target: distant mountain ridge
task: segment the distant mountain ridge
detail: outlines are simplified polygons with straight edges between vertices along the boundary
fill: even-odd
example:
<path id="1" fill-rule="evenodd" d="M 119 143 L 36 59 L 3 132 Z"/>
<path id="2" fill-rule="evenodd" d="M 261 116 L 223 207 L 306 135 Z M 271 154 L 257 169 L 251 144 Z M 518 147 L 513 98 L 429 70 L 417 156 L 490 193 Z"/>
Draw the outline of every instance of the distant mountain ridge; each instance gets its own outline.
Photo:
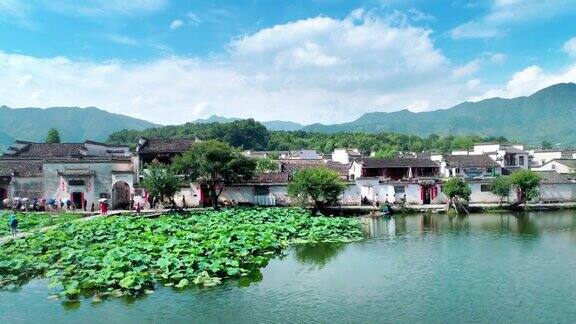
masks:
<path id="1" fill-rule="evenodd" d="M 50 128 L 55 128 L 59 131 L 62 142 L 82 142 L 87 139 L 97 141 L 105 141 L 109 134 L 119 130 L 126 129 L 141 130 L 158 126 L 150 122 L 118 114 L 111 113 L 94 107 L 83 108 L 73 107 L 56 107 L 43 109 L 37 108 L 10 108 L 6 106 L 0 106 L 0 119 L 2 126 L 0 130 L 0 149 L 6 149 L 15 139 L 38 142 L 43 142 Z"/>
<path id="2" fill-rule="evenodd" d="M 276 121 L 260 122 L 270 131 L 294 131 L 298 130 L 323 133 L 352 132 L 390 132 L 424 136 L 432 134 L 450 135 L 474 134 L 486 137 L 495 136 L 503 136 L 511 140 L 533 145 L 539 144 L 544 140 L 565 146 L 576 146 L 576 133 L 574 127 L 576 112 L 576 83 L 562 83 L 545 88 L 529 96 L 511 99 L 493 98 L 475 102 L 464 102 L 448 109 L 416 113 L 405 110 L 393 112 L 368 112 L 352 122 L 330 125 L 314 124 L 306 126 L 287 121 Z M 97 108 L 59 107 L 42 109 L 38 108 L 20 108 L 14 109 L 0 105 L 0 150 L 6 149 L 15 139 L 40 142 L 44 140 L 49 129 L 53 127 L 59 130 L 63 142 L 81 142 L 87 139 L 98 141 L 105 141 L 114 132 L 125 129 L 130 130 L 141 130 L 159 126 L 150 122 L 118 114 L 113 114 Z M 195 120 L 191 123 L 228 123 L 239 119 L 213 115 L 208 118 Z"/>
<path id="3" fill-rule="evenodd" d="M 330 125 L 314 124 L 303 127 L 303 131 L 326 133 L 349 132 L 393 132 L 425 136 L 432 134 L 444 135 L 475 134 L 482 136 L 503 136 L 510 139 L 530 144 L 538 144 L 545 140 L 564 145 L 576 145 L 576 133 L 574 127 L 576 108 L 576 83 L 562 83 L 545 88 L 529 96 L 511 99 L 495 98 L 487 99 L 477 102 L 465 102 L 448 109 L 415 113 L 405 110 L 387 113 L 383 112 L 377 112 L 367 113 L 352 122 Z"/>
<path id="4" fill-rule="evenodd" d="M 276 120 L 274 121 L 259 122 L 263 125 L 269 130 L 274 131 L 294 131 L 299 130 L 305 126 L 294 122 Z M 242 118 L 229 118 L 216 115 L 212 115 L 205 119 L 198 119 L 191 122 L 193 123 L 197 123 L 201 124 L 206 123 L 228 123 L 236 121 Z"/>

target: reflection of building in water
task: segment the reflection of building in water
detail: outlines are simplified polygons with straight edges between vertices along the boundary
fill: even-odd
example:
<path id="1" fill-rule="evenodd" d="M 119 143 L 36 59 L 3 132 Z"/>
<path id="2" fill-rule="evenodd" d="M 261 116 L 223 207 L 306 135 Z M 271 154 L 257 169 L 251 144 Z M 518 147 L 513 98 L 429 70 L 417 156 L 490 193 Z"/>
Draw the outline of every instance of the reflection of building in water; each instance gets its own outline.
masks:
<path id="1" fill-rule="evenodd" d="M 437 233 L 438 231 L 438 221 L 436 217 L 431 214 L 423 214 L 420 219 L 420 223 L 421 231 L 422 233 L 426 232 L 430 232 Z"/>
<path id="2" fill-rule="evenodd" d="M 386 223 L 388 228 L 388 235 L 391 236 L 395 236 L 396 234 L 395 217 L 394 219 L 393 217 L 387 220 L 386 219 Z"/>
<path id="3" fill-rule="evenodd" d="M 406 217 L 404 216 L 396 216 L 395 219 L 395 221 L 396 235 L 401 235 L 406 233 L 407 231 L 407 224 Z"/>

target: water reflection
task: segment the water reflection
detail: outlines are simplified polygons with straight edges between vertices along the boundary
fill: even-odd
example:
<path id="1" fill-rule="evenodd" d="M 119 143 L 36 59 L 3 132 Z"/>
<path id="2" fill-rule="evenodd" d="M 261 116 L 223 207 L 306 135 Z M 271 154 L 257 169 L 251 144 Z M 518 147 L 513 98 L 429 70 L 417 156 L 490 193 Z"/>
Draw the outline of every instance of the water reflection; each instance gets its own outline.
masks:
<path id="1" fill-rule="evenodd" d="M 334 259 L 345 249 L 346 245 L 345 243 L 317 243 L 315 244 L 301 244 L 294 246 L 294 250 L 296 258 L 300 263 L 313 265 L 321 268 L 329 262 Z"/>
<path id="2" fill-rule="evenodd" d="M 366 218 L 362 219 L 365 230 L 371 237 L 390 237 L 401 236 L 408 233 L 424 235 L 431 234 L 438 235 L 446 233 L 459 234 L 467 234 L 474 231 L 486 232 L 494 234 L 512 234 L 530 237 L 537 237 L 544 231 L 568 231 L 576 234 L 576 215 L 570 211 L 552 213 L 548 212 L 487 214 L 478 214 L 451 216 L 444 214 L 427 214 L 404 216 L 398 215 L 392 219 L 382 218 Z"/>

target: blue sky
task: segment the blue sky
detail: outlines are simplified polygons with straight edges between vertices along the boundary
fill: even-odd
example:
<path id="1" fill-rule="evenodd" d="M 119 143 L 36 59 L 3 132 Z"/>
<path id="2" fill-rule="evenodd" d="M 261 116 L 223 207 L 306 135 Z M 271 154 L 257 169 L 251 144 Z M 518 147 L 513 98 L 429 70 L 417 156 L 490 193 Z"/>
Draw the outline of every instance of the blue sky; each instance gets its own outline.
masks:
<path id="1" fill-rule="evenodd" d="M 570 0 L 483 0 L 402 0 L 292 0 L 181 1 L 171 0 L 94 0 L 84 1 L 62 0 L 0 0 L 0 103 L 14 107 L 93 106 L 161 123 L 180 123 L 214 114 L 232 117 L 253 117 L 259 120 L 291 120 L 303 123 L 348 121 L 370 111 L 392 111 L 406 108 L 417 111 L 446 108 L 464 100 L 478 100 L 492 96 L 511 97 L 526 95 L 554 83 L 576 81 L 576 3 Z"/>

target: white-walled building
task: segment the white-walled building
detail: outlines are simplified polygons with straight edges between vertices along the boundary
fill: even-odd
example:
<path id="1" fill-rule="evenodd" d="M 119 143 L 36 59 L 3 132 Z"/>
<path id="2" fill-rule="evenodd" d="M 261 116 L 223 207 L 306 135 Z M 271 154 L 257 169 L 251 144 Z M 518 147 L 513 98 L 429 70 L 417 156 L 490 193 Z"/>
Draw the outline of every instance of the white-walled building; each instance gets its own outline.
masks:
<path id="1" fill-rule="evenodd" d="M 519 144 L 482 143 L 484 144 L 478 144 L 474 146 L 473 150 L 469 151 L 461 150 L 452 152 L 452 155 L 486 155 L 501 166 L 503 174 L 508 174 L 518 170 L 529 169 L 530 165 L 530 156 L 528 152 L 524 150 L 524 146 Z"/>
<path id="2" fill-rule="evenodd" d="M 531 164 L 532 167 L 539 167 L 553 160 L 558 159 L 576 159 L 576 150 L 530 150 Z"/>
<path id="3" fill-rule="evenodd" d="M 576 173 L 576 159 L 553 159 L 541 166 L 531 168 L 535 171 L 554 171 L 561 174 L 572 174 Z"/>
<path id="4" fill-rule="evenodd" d="M 111 207 L 115 208 L 127 205 L 134 190 L 134 174 L 133 163 L 130 151 L 127 146 L 116 146 L 87 140 L 83 143 L 57 143 L 51 144 L 16 141 L 0 159 L 0 200 L 7 198 L 52 199 L 60 200 L 69 199 L 76 208 L 83 208 L 85 203 L 89 207 L 93 202 L 97 207 L 99 198 L 111 198 Z"/>
<path id="5" fill-rule="evenodd" d="M 440 173 L 445 177 L 462 177 L 468 179 L 481 179 L 501 175 L 502 169 L 500 165 L 498 164 L 487 155 L 445 155 L 440 157 L 439 164 L 440 162 Z"/>
<path id="6" fill-rule="evenodd" d="M 332 161 L 343 164 L 350 164 L 354 159 L 358 159 L 363 157 L 363 156 L 358 149 L 353 149 L 343 148 L 341 149 L 335 149 L 332 154 L 331 157 Z"/>

